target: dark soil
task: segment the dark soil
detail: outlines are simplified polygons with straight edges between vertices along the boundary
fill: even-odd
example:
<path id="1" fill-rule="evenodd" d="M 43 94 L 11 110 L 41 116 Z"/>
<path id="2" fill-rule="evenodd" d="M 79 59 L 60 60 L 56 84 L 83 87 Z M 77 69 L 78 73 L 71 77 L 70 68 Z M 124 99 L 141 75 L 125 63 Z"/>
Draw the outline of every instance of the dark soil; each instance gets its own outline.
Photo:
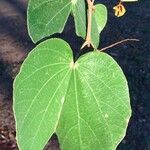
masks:
<path id="1" fill-rule="evenodd" d="M 101 41 L 100 48 L 107 46 L 117 41 L 127 38 L 136 38 L 141 39 L 139 43 L 129 42 L 125 44 L 122 44 L 107 51 L 121 66 L 127 78 L 129 84 L 131 100 L 132 110 L 133 110 L 132 117 L 130 121 L 126 136 L 119 146 L 118 146 L 117 150 L 150 150 L 150 80 L 150 12 L 150 1 L 146 0 L 135 3 L 126 4 L 127 12 L 125 16 L 121 18 L 115 17 L 112 10 L 113 6 L 117 3 L 117 0 L 110 2 L 103 0 L 96 0 L 96 2 L 102 2 L 107 5 L 109 12 L 109 20 L 107 26 L 103 32 L 101 36 Z M 12 89 L 13 81 L 18 72 L 21 65 L 27 55 L 35 45 L 32 42 L 27 32 L 26 20 L 26 16 L 27 0 L 0 0 L 0 150 L 18 150 L 15 139 L 15 124 L 12 109 Z M 74 32 L 74 28 L 73 19 L 70 17 L 66 27 L 63 33 L 54 35 L 56 37 L 60 37 L 64 39 L 69 42 L 74 51 L 75 58 L 79 53 L 79 49 L 84 40 L 77 38 Z M 57 141 L 57 137 L 54 135 L 52 139 L 49 142 L 45 149 L 54 150 L 59 150 L 59 145 Z"/>

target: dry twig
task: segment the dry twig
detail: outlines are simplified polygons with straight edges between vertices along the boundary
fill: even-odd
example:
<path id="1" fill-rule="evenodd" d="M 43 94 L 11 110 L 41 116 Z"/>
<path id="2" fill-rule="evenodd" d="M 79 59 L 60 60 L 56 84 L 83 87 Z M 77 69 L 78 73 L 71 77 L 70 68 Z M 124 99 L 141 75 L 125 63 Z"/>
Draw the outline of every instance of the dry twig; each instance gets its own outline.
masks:
<path id="1" fill-rule="evenodd" d="M 99 50 L 99 51 L 103 51 L 111 48 L 118 45 L 129 41 L 133 41 L 137 42 L 141 40 L 138 39 L 126 39 L 122 40 L 113 44 L 110 45 Z"/>

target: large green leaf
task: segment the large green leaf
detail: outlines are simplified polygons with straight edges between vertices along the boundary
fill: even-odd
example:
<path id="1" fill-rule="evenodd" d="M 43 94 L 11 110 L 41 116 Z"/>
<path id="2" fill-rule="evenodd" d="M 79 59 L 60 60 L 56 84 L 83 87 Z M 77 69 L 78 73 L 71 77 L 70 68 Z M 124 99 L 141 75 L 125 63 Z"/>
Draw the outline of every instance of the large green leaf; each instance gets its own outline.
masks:
<path id="1" fill-rule="evenodd" d="M 62 32 L 71 10 L 71 0 L 34 0 L 30 0 L 28 6 L 28 25 L 28 29 L 30 36 L 35 43 L 45 37 L 51 35 L 55 33 Z"/>
<path id="2" fill-rule="evenodd" d="M 23 64 L 21 70 L 14 83 L 14 108 L 17 130 L 17 139 L 20 150 L 42 150 L 44 146 L 53 133 L 57 133 L 62 150 L 79 150 L 77 149 L 86 150 L 114 150 L 123 137 L 124 137 L 128 122 L 131 113 L 130 106 L 128 88 L 126 80 L 124 75 L 117 63 L 108 55 L 104 53 L 96 51 L 83 55 L 76 63 L 73 63 L 73 58 L 71 50 L 67 43 L 62 40 L 56 39 L 51 39 L 39 44 L 29 55 Z"/>

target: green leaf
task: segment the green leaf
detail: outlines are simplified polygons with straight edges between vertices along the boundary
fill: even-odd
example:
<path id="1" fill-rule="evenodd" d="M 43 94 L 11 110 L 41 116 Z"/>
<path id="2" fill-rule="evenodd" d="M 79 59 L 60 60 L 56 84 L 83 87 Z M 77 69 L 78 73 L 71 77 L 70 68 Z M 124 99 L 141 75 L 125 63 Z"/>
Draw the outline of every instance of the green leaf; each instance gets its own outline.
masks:
<path id="1" fill-rule="evenodd" d="M 99 149 L 108 150 L 114 150 L 124 136 L 131 113 L 130 106 L 128 88 L 126 80 L 124 75 L 117 63 L 108 55 L 104 53 L 96 51 L 84 55 L 75 63 L 73 63 L 73 55 L 70 48 L 67 43 L 62 40 L 56 39 L 51 39 L 39 44 L 29 55 L 23 64 L 21 70 L 14 83 L 14 103 L 13 107 L 15 115 L 17 130 L 17 140 L 20 150 L 42 150 L 52 134 L 56 132 L 59 139 L 61 150 L 75 150 L 79 149 L 84 150 L 95 150 Z"/>
<path id="2" fill-rule="evenodd" d="M 76 31 L 76 34 L 84 39 L 85 39 L 86 35 L 86 13 L 85 0 L 74 0 L 77 1 L 73 3 L 72 6 L 72 10 L 74 18 Z"/>
<path id="3" fill-rule="evenodd" d="M 48 140 L 55 131 L 59 120 L 60 114 L 64 101 L 65 94 L 68 87 L 69 80 L 71 72 L 69 68 L 69 64 L 72 60 L 72 54 L 69 46 L 61 40 L 53 39 L 48 41 L 44 42 L 36 47 L 29 55 L 22 66 L 21 70 L 15 81 L 14 86 L 14 109 L 16 118 L 17 134 L 17 138 L 19 146 L 21 150 L 42 150 L 44 146 Z"/>
<path id="4" fill-rule="evenodd" d="M 107 7 L 106 9 L 105 5 L 101 4 L 97 4 L 96 6 L 95 4 L 95 10 L 92 17 L 92 32 L 91 34 L 92 42 L 95 48 L 97 48 L 99 45 L 99 36 L 100 36 L 99 34 L 101 33 L 105 26 L 107 22 Z"/>
<path id="5" fill-rule="evenodd" d="M 99 33 L 100 32 L 103 30 L 107 22 L 107 7 L 106 9 L 105 5 L 101 4 L 97 4 L 95 7 L 95 11 L 93 15 L 94 15 L 96 22 Z"/>
<path id="6" fill-rule="evenodd" d="M 40 40 L 46 37 L 55 33 L 61 33 L 63 30 L 66 22 L 70 13 L 71 9 L 71 0 L 41 0 L 30 0 L 28 6 L 28 25 L 28 29 L 30 36 L 35 43 Z"/>
<path id="7" fill-rule="evenodd" d="M 100 37 L 99 33 L 98 28 L 95 17 L 94 18 L 94 14 L 92 17 L 92 23 L 91 36 L 91 41 L 95 49 L 97 49 L 98 45 L 99 47 L 99 42 L 100 38 L 98 37 Z"/>

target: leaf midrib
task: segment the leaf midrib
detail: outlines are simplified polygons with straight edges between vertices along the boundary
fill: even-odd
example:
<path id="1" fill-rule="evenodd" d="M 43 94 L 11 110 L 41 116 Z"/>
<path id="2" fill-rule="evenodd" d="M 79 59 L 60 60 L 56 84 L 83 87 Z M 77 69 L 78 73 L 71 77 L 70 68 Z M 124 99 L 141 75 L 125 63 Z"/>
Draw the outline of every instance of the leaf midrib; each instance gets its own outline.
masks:
<path id="1" fill-rule="evenodd" d="M 73 70 L 74 75 L 73 73 L 74 77 L 74 81 L 75 95 L 76 104 L 77 114 L 77 121 L 78 119 L 77 123 L 78 127 L 79 141 L 80 150 L 82 150 L 82 141 L 81 132 L 80 121 L 80 117 L 79 106 L 78 99 L 77 88 L 76 75 L 75 70 Z"/>
<path id="2" fill-rule="evenodd" d="M 108 129 L 109 134 L 112 145 L 113 145 L 114 142 L 113 141 L 112 133 L 111 132 L 108 124 L 107 121 L 103 115 L 102 111 L 99 105 L 99 103 L 96 96 L 95 95 L 94 90 L 93 92 L 92 88 L 88 82 L 80 71 L 78 69 L 78 71 L 81 75 L 86 83 L 92 94 L 94 98 L 98 109 L 100 113 L 102 118 L 103 118 L 104 121 L 106 126 L 108 127 L 104 129 L 108 130 L 106 129 Z"/>

